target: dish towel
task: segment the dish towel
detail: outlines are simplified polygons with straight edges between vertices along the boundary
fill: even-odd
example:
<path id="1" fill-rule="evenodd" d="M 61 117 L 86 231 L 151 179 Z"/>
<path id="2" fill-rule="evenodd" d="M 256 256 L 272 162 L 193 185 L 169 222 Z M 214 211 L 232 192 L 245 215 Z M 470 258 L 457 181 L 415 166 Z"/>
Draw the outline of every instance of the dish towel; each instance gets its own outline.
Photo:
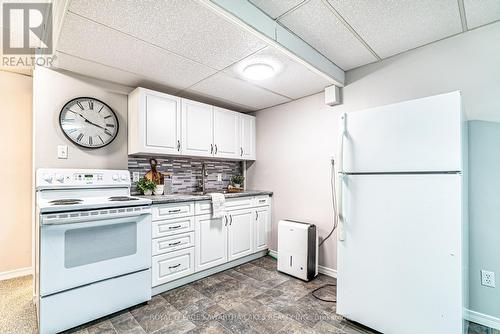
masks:
<path id="1" fill-rule="evenodd" d="M 224 194 L 218 193 L 211 193 L 212 205 L 212 217 L 215 218 L 221 218 L 225 216 L 226 215 L 225 204 L 225 198 Z"/>

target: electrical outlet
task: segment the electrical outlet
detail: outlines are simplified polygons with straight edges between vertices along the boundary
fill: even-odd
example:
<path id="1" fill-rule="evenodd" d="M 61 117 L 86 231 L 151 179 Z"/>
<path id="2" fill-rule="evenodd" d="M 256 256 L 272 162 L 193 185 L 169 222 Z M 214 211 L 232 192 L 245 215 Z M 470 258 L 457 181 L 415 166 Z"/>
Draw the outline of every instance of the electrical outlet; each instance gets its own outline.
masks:
<path id="1" fill-rule="evenodd" d="M 495 285 L 495 273 L 491 271 L 481 270 L 481 284 L 484 286 L 493 287 L 494 289 Z"/>
<path id="2" fill-rule="evenodd" d="M 133 172 L 133 182 L 138 182 L 139 180 L 140 176 L 139 172 Z"/>
<path id="3" fill-rule="evenodd" d="M 217 173 L 217 181 L 220 182 L 222 181 L 222 174 L 221 173 Z"/>
<path id="4" fill-rule="evenodd" d="M 57 155 L 58 159 L 67 159 L 68 157 L 68 146 L 66 145 L 58 145 L 57 148 Z"/>

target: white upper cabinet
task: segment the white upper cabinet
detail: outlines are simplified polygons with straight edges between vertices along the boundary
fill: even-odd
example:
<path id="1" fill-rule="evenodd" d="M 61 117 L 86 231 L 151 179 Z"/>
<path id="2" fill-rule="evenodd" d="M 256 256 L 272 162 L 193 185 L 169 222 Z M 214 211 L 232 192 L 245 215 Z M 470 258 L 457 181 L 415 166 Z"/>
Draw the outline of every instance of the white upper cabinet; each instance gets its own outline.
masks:
<path id="1" fill-rule="evenodd" d="M 180 98 L 173 96 L 141 88 L 138 88 L 129 95 L 128 108 L 128 154 L 142 154 L 146 153 L 161 154 L 180 154 L 181 137 L 180 120 L 181 115 L 180 110 Z"/>
<path id="2" fill-rule="evenodd" d="M 256 160 L 256 119 L 254 116 L 242 114 L 239 114 L 240 124 L 240 149 L 239 155 L 242 160 Z"/>
<path id="3" fill-rule="evenodd" d="M 186 99 L 182 99 L 182 114 L 181 118 L 182 128 L 182 148 L 181 150 L 183 155 L 208 157 L 212 156 L 214 151 L 213 138 L 213 106 L 198 102 Z"/>
<path id="4" fill-rule="evenodd" d="M 237 159 L 241 156 L 239 154 L 240 147 L 239 143 L 240 139 L 239 113 L 230 110 L 214 107 L 213 115 L 214 129 L 214 149 L 213 153 L 216 157 Z"/>
<path id="5" fill-rule="evenodd" d="M 200 157 L 213 157 L 240 160 L 255 160 L 255 117 L 202 103 L 142 88 L 136 88 L 128 97 L 128 154 L 157 155 L 176 155 Z"/>

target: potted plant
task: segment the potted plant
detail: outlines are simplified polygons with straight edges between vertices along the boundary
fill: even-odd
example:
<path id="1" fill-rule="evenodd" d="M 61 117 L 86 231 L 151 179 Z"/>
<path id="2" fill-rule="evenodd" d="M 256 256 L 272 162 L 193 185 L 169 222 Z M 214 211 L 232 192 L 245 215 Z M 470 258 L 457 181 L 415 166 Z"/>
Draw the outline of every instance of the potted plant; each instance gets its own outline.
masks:
<path id="1" fill-rule="evenodd" d="M 231 182 L 233 186 L 237 188 L 241 188 L 244 182 L 244 176 L 240 175 L 235 175 L 231 177 Z"/>
<path id="2" fill-rule="evenodd" d="M 144 195 L 148 196 L 152 195 L 153 190 L 156 188 L 156 184 L 151 180 L 148 179 L 144 177 L 140 179 L 136 184 L 137 189 Z"/>

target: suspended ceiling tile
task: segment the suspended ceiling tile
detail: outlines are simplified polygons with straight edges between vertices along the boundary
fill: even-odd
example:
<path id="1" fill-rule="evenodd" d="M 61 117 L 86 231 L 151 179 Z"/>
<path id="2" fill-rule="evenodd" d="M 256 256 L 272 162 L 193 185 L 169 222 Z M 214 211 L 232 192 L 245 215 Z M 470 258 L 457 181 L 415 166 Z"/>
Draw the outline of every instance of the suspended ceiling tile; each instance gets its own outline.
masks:
<path id="1" fill-rule="evenodd" d="M 111 1 L 89 0 L 76 0 L 71 2 L 70 11 L 91 19 L 151 43 L 188 58 L 216 69 L 222 69 L 227 66 L 266 46 L 261 40 L 254 35 L 221 17 L 197 1 L 189 0 L 149 1 Z"/>
<path id="2" fill-rule="evenodd" d="M 184 58 L 107 27 L 76 15 L 69 13 L 66 18 L 58 47 L 58 51 L 109 66 L 147 77 L 159 82 L 167 82 L 172 88 L 183 89 L 217 72 L 208 67 Z"/>
<path id="3" fill-rule="evenodd" d="M 457 0 L 400 0 L 396 1 L 378 0 L 347 1 L 341 0 L 328 0 L 333 6 L 351 26 L 380 57 L 385 58 L 444 38 L 462 32 L 460 14 Z"/>
<path id="4" fill-rule="evenodd" d="M 248 0 L 252 3 L 259 8 L 269 16 L 274 19 L 275 19 L 297 5 L 305 1 L 306 0 Z"/>
<path id="5" fill-rule="evenodd" d="M 500 0 L 464 0 L 464 4 L 466 15 L 467 23 L 469 29 L 484 25 L 495 21 L 500 20 Z"/>
<path id="6" fill-rule="evenodd" d="M 320 0 L 311 0 L 306 4 L 286 15 L 280 21 L 281 23 L 328 58 L 342 69 L 346 70 L 373 62 L 377 60 L 369 50 L 340 22 L 327 5 Z"/>
<path id="7" fill-rule="evenodd" d="M 309 70 L 304 66 L 293 61 L 280 52 L 270 47 L 268 47 L 255 54 L 246 58 L 225 70 L 225 72 L 253 84 L 267 89 L 285 96 L 295 99 L 322 91 L 327 86 L 332 85 L 325 78 Z M 264 63 L 273 66 L 277 74 L 271 78 L 263 80 L 258 80 L 254 81 L 247 79 L 242 75 L 244 68 L 251 64 Z"/>
<path id="8" fill-rule="evenodd" d="M 79 74 L 102 80 L 113 82 L 132 87 L 136 87 L 140 85 L 141 79 L 139 75 L 121 70 L 116 68 L 104 65 L 63 53 L 59 52 L 56 52 L 56 62 L 53 64 L 56 68 L 70 71 Z"/>
<path id="9" fill-rule="evenodd" d="M 249 107 L 255 110 L 262 109 L 271 106 L 290 101 L 292 100 L 253 85 L 249 83 L 230 76 L 223 72 L 219 72 L 189 88 L 187 91 L 191 93 L 195 93 L 228 102 L 232 102 Z"/>

